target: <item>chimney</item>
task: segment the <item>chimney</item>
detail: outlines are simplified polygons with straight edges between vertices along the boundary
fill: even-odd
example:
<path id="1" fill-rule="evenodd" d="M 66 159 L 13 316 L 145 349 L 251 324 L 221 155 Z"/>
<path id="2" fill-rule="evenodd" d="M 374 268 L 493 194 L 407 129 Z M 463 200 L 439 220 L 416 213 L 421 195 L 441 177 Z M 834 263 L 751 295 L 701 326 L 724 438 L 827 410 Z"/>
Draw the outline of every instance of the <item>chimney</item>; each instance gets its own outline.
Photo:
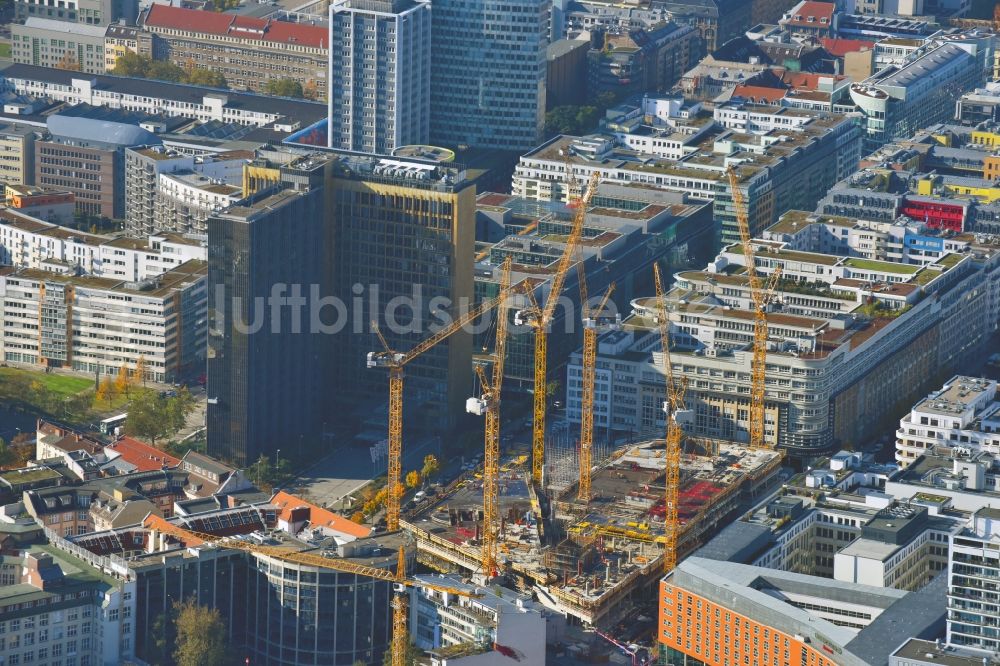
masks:
<path id="1" fill-rule="evenodd" d="M 44 591 L 53 583 L 61 581 L 63 574 L 62 570 L 55 564 L 51 555 L 35 553 L 28 553 L 25 557 L 25 563 L 21 581 Z"/>

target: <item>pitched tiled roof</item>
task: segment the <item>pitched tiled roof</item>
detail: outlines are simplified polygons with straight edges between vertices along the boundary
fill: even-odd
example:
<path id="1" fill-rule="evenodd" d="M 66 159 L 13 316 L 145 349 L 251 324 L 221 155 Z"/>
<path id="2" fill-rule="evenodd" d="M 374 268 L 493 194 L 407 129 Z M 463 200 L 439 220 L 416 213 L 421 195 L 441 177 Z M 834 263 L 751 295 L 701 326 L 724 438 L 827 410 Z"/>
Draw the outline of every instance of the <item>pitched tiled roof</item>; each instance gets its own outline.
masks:
<path id="1" fill-rule="evenodd" d="M 820 2 L 807 0 L 789 12 L 791 15 L 789 20 L 785 22 L 789 25 L 830 27 L 832 22 L 832 18 L 836 8 L 836 4 L 829 2 Z"/>
<path id="2" fill-rule="evenodd" d="M 836 57 L 842 57 L 847 53 L 873 49 L 875 44 L 866 40 L 862 40 L 835 38 L 821 38 L 820 43 L 827 52 Z"/>
<path id="3" fill-rule="evenodd" d="M 297 45 L 319 48 L 326 48 L 328 43 L 328 31 L 324 27 L 296 23 L 183 8 L 154 3 L 150 8 L 143 22 L 146 27 L 163 28 L 226 36 L 249 40 L 256 40 L 278 44 Z"/>
<path id="4" fill-rule="evenodd" d="M 123 437 L 104 448 L 118 453 L 124 461 L 134 465 L 138 471 L 152 471 L 161 469 L 165 467 L 177 467 L 181 461 L 177 458 L 131 437 Z"/>
<path id="5" fill-rule="evenodd" d="M 309 522 L 311 527 L 324 527 L 336 532 L 359 538 L 368 537 L 372 530 L 310 503 L 303 499 L 280 490 L 271 499 L 271 503 L 279 508 L 278 519 L 289 522 L 293 508 L 309 508 Z"/>
<path id="6" fill-rule="evenodd" d="M 785 97 L 787 91 L 784 89 L 747 85 L 739 85 L 733 91 L 732 98 L 741 97 L 746 99 L 751 102 L 766 103 L 774 103 Z"/>

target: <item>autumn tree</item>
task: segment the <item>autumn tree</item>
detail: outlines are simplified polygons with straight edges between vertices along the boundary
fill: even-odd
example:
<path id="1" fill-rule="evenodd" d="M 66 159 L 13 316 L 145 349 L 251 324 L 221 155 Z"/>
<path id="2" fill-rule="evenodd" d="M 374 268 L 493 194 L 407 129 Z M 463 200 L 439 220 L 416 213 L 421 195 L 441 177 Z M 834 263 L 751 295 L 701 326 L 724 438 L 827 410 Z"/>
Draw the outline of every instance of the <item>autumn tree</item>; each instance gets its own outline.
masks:
<path id="1" fill-rule="evenodd" d="M 96 394 L 96 399 L 99 401 L 103 400 L 107 402 L 109 407 L 116 394 L 115 384 L 114 383 L 110 376 L 105 376 L 98 388 Z"/>
<path id="2" fill-rule="evenodd" d="M 301 84 L 293 79 L 282 78 L 280 79 L 268 79 L 264 86 L 264 92 L 270 95 L 286 97 L 301 98 L 305 95 Z"/>
<path id="3" fill-rule="evenodd" d="M 75 71 L 81 71 L 81 68 L 80 64 L 72 52 L 67 51 L 59 61 L 55 64 L 55 68 L 64 70 Z"/>
<path id="4" fill-rule="evenodd" d="M 320 97 L 318 86 L 315 80 L 311 79 L 306 82 L 302 89 L 303 95 L 306 99 L 314 100 Z"/>
<path id="5" fill-rule="evenodd" d="M 0 439 L 0 468 L 4 469 L 8 469 L 12 467 L 16 459 L 15 453 L 1 437 Z"/>
<path id="6" fill-rule="evenodd" d="M 410 489 L 415 488 L 420 485 L 421 481 L 421 473 L 417 470 L 413 470 L 406 474 L 405 479 L 406 487 Z"/>
<path id="7" fill-rule="evenodd" d="M 182 387 L 174 397 L 149 389 L 138 390 L 133 396 L 125 425 L 125 430 L 127 434 L 150 440 L 154 444 L 159 440 L 174 434 L 184 427 L 187 416 L 194 409 L 194 401 L 187 389 Z"/>
<path id="8" fill-rule="evenodd" d="M 146 384 L 146 379 L 147 363 L 144 355 L 141 355 L 137 358 L 135 367 L 132 373 L 132 382 L 137 385 L 141 383 L 144 388 Z"/>
<path id="9" fill-rule="evenodd" d="M 363 513 L 360 511 L 355 511 L 350 517 L 351 521 L 359 524 L 363 523 L 365 518 Z"/>
<path id="10" fill-rule="evenodd" d="M 432 454 L 428 454 L 424 459 L 424 464 L 421 473 L 422 477 L 426 480 L 435 475 L 440 471 L 440 465 L 436 457 Z"/>
<path id="11" fill-rule="evenodd" d="M 220 72 L 212 70 L 199 68 L 192 68 L 184 75 L 184 82 L 189 84 L 220 88 L 227 88 L 228 84 L 226 78 Z"/>
<path id="12" fill-rule="evenodd" d="M 176 648 L 173 655 L 178 666 L 222 666 L 227 663 L 227 647 L 225 641 L 226 626 L 218 610 L 198 605 L 192 598 L 176 606 Z"/>
<path id="13" fill-rule="evenodd" d="M 115 381 L 115 389 L 119 395 L 124 395 L 128 398 L 131 380 L 129 370 L 124 362 L 119 368 Z"/>

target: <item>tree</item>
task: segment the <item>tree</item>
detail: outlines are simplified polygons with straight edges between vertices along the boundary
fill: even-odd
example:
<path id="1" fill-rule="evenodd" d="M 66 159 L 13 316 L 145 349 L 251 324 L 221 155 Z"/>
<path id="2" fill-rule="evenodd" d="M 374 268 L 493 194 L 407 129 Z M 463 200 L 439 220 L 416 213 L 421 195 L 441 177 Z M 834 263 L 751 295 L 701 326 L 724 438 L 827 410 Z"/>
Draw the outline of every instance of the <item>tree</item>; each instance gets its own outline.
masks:
<path id="1" fill-rule="evenodd" d="M 318 99 L 320 95 L 316 81 L 310 78 L 303 87 L 302 91 L 305 98 L 313 100 Z"/>
<path id="2" fill-rule="evenodd" d="M 161 613 L 156 616 L 150 632 L 151 638 L 149 651 L 146 657 L 147 661 L 155 666 L 167 665 L 171 659 L 169 647 L 175 643 L 175 626 L 172 615 Z"/>
<path id="3" fill-rule="evenodd" d="M 359 524 L 363 524 L 364 520 L 364 514 L 360 511 L 355 511 L 350 517 L 351 521 Z"/>
<path id="4" fill-rule="evenodd" d="M 222 666 L 227 663 L 227 647 L 225 641 L 226 627 L 218 610 L 200 606 L 192 598 L 176 607 L 176 648 L 173 655 L 178 666 Z"/>
<path id="5" fill-rule="evenodd" d="M 227 80 L 220 72 L 207 69 L 196 68 L 192 68 L 185 74 L 184 82 L 195 85 L 200 85 L 219 88 L 228 88 Z"/>
<path id="6" fill-rule="evenodd" d="M 146 379 L 147 363 L 144 355 L 141 355 L 137 358 L 135 367 L 132 373 L 132 382 L 138 385 L 140 382 L 144 388 L 146 384 Z"/>
<path id="7" fill-rule="evenodd" d="M 115 61 L 115 65 L 111 73 L 118 76 L 131 77 L 137 77 L 146 78 L 151 60 L 149 57 L 137 54 L 131 51 L 124 51 Z"/>
<path id="8" fill-rule="evenodd" d="M 75 56 L 71 52 L 67 51 L 60 60 L 56 63 L 55 68 L 65 70 L 76 71 L 80 71 L 81 67 Z"/>
<path id="9" fill-rule="evenodd" d="M 96 399 L 106 401 L 110 407 L 110 405 L 116 394 L 115 386 L 110 376 L 105 376 L 100 385 L 96 393 Z"/>
<path id="10" fill-rule="evenodd" d="M 145 78 L 170 82 L 182 82 L 185 78 L 185 73 L 182 68 L 168 61 L 162 61 L 154 60 L 150 62 L 146 72 Z"/>
<path id="11" fill-rule="evenodd" d="M 420 485 L 421 481 L 421 473 L 417 470 L 413 470 L 406 474 L 405 479 L 406 487 L 410 489 L 415 488 Z"/>
<path id="12" fill-rule="evenodd" d="M 546 132 L 550 134 L 560 134 L 577 135 L 584 134 L 592 130 L 597 124 L 601 111 L 595 106 L 578 106 L 568 105 L 554 108 L 546 114 L 545 120 L 546 124 Z"/>
<path id="13" fill-rule="evenodd" d="M 1 437 L 0 439 L 0 468 L 7 469 L 11 468 L 16 459 L 16 454 Z"/>
<path id="14" fill-rule="evenodd" d="M 194 401 L 187 389 L 182 387 L 175 396 L 170 397 L 150 389 L 143 389 L 136 392 L 131 401 L 125 426 L 127 434 L 150 440 L 154 445 L 158 439 L 162 439 L 174 434 L 184 427 L 187 416 L 194 407 Z"/>
<path id="15" fill-rule="evenodd" d="M 434 454 L 428 454 L 424 459 L 424 463 L 421 474 L 424 479 L 426 480 L 435 475 L 440 471 L 440 465 Z"/>
<path id="16" fill-rule="evenodd" d="M 115 388 L 119 395 L 123 394 L 128 398 L 130 383 L 130 374 L 126 364 L 123 363 L 119 369 L 115 381 Z"/>
<path id="17" fill-rule="evenodd" d="M 417 648 L 413 643 L 408 643 L 403 663 L 407 666 L 412 666 L 416 664 L 418 659 L 423 655 L 422 651 Z M 384 652 L 383 666 L 393 666 L 391 649 Z"/>
<path id="18" fill-rule="evenodd" d="M 286 97 L 302 98 L 304 95 L 303 87 L 300 83 L 294 80 L 285 78 L 279 79 L 268 79 L 264 86 L 264 92 L 270 95 Z"/>

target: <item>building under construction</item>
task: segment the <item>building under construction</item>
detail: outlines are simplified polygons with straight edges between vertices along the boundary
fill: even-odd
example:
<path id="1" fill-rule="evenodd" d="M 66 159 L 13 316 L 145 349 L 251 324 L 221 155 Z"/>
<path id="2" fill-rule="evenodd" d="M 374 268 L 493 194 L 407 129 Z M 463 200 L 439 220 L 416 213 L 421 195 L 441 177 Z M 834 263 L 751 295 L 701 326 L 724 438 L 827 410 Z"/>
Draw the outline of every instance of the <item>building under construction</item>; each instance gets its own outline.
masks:
<path id="1" fill-rule="evenodd" d="M 656 588 L 652 583 L 661 576 L 664 545 L 665 459 L 662 439 L 620 447 L 591 474 L 592 501 L 580 503 L 575 482 L 546 499 L 527 480 L 525 469 L 508 467 L 500 472 L 499 515 L 501 520 L 498 553 L 502 569 L 521 589 L 533 589 L 541 603 L 590 625 L 605 626 L 615 621 L 625 601 Z M 687 443 L 690 451 L 682 456 L 679 514 L 682 527 L 678 548 L 682 557 L 710 537 L 724 522 L 775 485 L 781 463 L 781 454 L 768 450 L 751 450 L 736 444 L 712 442 L 710 455 L 694 442 Z M 482 530 L 482 479 L 472 472 L 443 493 L 433 504 L 401 524 L 416 537 L 419 562 L 441 571 L 478 573 L 481 565 L 480 542 Z"/>

